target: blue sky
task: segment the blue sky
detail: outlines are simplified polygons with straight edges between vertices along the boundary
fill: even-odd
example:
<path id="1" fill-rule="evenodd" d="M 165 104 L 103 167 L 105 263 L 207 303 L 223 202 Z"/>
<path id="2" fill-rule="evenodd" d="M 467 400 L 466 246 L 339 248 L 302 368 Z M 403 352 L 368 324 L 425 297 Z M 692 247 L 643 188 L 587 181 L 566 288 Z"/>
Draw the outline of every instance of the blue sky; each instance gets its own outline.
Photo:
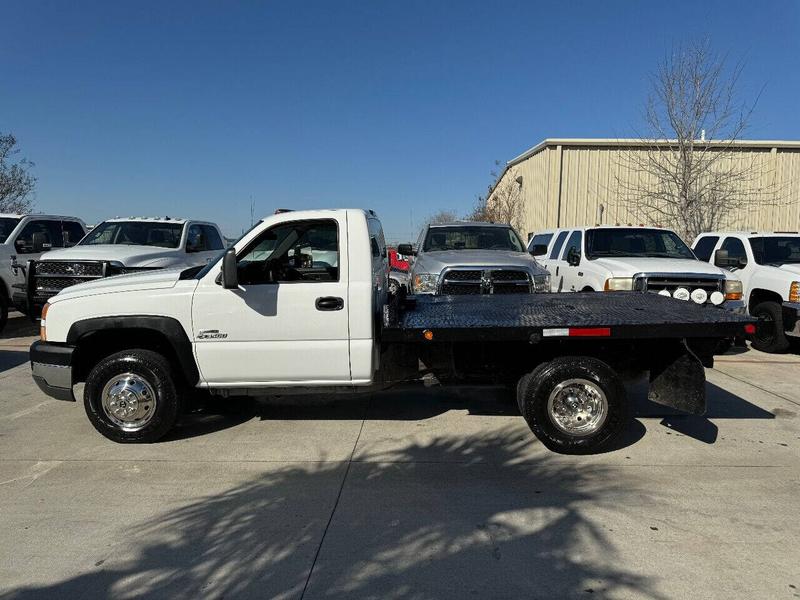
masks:
<path id="1" fill-rule="evenodd" d="M 627 137 L 638 124 L 648 76 L 673 40 L 708 35 L 716 49 L 747 60 L 742 92 L 752 98 L 765 85 L 748 138 L 800 139 L 800 2 L 643 2 L 595 1 L 571 2 L 374 1 L 348 2 L 43 2 L 27 0 L 0 4 L 0 131 L 17 135 L 24 155 L 36 163 L 36 210 L 80 215 L 89 223 L 114 215 L 166 214 L 214 219 L 232 236 L 249 224 L 251 196 L 259 216 L 280 207 L 301 208 L 355 206 L 376 209 L 391 239 L 410 239 L 424 216 L 442 208 L 465 214 L 490 182 L 495 160 L 508 160 L 546 137 Z"/>

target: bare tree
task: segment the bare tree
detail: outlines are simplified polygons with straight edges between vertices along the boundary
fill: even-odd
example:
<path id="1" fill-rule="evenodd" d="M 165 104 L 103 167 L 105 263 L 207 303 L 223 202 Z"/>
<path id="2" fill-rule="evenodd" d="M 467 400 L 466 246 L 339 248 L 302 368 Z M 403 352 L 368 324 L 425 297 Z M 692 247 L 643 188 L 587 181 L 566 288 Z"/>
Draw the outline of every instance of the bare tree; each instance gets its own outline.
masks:
<path id="1" fill-rule="evenodd" d="M 28 171 L 34 164 L 23 158 L 14 163 L 12 158 L 20 152 L 16 147 L 17 141 L 13 134 L 0 134 L 0 212 L 11 213 L 27 213 L 32 209 L 33 203 L 31 196 L 36 184 L 36 178 Z"/>
<path id="2" fill-rule="evenodd" d="M 518 231 L 522 230 L 525 217 L 525 209 L 520 180 L 514 177 L 512 172 L 507 170 L 500 174 L 495 170 L 490 173 L 497 183 L 489 187 L 487 197 L 479 196 L 473 209 L 466 218 L 472 221 L 487 221 L 510 224 Z M 500 165 L 500 161 L 495 161 L 496 166 Z"/>
<path id="3" fill-rule="evenodd" d="M 459 220 L 457 213 L 453 211 L 449 210 L 441 210 L 433 214 L 428 217 L 425 222 L 427 224 L 441 224 L 450 223 Z"/>
<path id="4" fill-rule="evenodd" d="M 645 133 L 639 136 L 640 145 L 621 153 L 616 182 L 624 204 L 631 213 L 650 222 L 671 226 L 688 240 L 702 232 L 722 228 L 730 223 L 741 209 L 758 204 L 776 204 L 780 202 L 780 187 L 775 182 L 775 172 L 767 173 L 758 153 L 737 151 L 737 142 L 747 128 L 755 105 L 739 101 L 738 86 L 744 63 L 728 66 L 726 58 L 713 51 L 707 40 L 675 46 L 651 77 L 651 90 L 644 109 Z M 773 182 L 765 187 L 764 180 Z"/>

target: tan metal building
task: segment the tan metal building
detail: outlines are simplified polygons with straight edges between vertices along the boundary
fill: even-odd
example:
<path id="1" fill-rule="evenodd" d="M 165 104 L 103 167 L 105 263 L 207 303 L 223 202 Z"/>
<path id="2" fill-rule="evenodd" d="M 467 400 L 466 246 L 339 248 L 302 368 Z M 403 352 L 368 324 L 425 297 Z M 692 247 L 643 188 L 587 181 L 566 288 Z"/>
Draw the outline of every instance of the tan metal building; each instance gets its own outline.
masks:
<path id="1" fill-rule="evenodd" d="M 613 139 L 547 139 L 510 161 L 489 193 L 490 204 L 497 192 L 515 184 L 522 199 L 523 211 L 520 233 L 524 235 L 546 228 L 602 224 L 639 224 L 646 221 L 623 197 L 620 181 L 642 175 L 631 172 L 631 153 L 648 151 L 639 140 Z M 730 216 L 727 226 L 732 229 L 763 230 L 800 230 L 800 141 L 736 141 L 733 160 L 746 160 L 755 165 L 755 175 L 750 183 L 751 189 L 780 190 L 781 205 L 769 206 L 757 202 Z M 662 144 L 667 148 L 669 141 Z"/>

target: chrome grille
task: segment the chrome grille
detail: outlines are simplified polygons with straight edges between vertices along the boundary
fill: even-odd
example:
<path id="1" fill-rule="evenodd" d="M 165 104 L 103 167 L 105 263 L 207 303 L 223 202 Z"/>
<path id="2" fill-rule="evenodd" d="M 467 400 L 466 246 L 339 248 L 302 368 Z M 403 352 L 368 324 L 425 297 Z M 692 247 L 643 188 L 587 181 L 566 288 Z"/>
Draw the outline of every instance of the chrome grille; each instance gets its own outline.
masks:
<path id="1" fill-rule="evenodd" d="M 104 277 L 104 264 L 99 261 L 41 261 L 36 263 L 32 275 L 34 279 L 33 284 L 33 290 L 35 294 L 48 294 L 52 295 L 70 286 Z"/>
<path id="2" fill-rule="evenodd" d="M 445 295 L 468 295 L 531 293 L 531 281 L 528 272 L 516 269 L 462 269 L 454 268 L 445 270 L 442 276 L 438 293 Z"/>

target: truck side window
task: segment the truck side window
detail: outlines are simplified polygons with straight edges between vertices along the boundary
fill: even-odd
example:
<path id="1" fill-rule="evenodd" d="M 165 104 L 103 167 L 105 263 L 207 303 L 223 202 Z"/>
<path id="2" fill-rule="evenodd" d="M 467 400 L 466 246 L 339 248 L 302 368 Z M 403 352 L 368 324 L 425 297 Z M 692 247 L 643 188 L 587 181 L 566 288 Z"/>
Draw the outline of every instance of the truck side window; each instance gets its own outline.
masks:
<path id="1" fill-rule="evenodd" d="M 573 248 L 579 253 L 581 253 L 582 239 L 582 231 L 574 231 L 570 236 L 564 251 L 562 255 L 562 260 L 566 260 L 570 252 Z"/>
<path id="2" fill-rule="evenodd" d="M 743 243 L 740 239 L 733 237 L 726 238 L 721 247 L 722 250 L 727 250 L 729 258 L 734 259 L 744 258 L 744 265 L 747 261 L 747 254 Z"/>
<path id="3" fill-rule="evenodd" d="M 63 221 L 62 224 L 64 247 L 71 247 L 77 244 L 82 239 L 85 234 L 83 227 L 78 222 L 72 221 Z"/>
<path id="4" fill-rule="evenodd" d="M 64 246 L 64 240 L 60 221 L 35 220 L 28 223 L 20 233 L 15 242 L 15 248 L 18 253 L 22 254 L 34 252 L 33 243 L 33 235 L 41 232 L 44 236 L 44 243 L 43 250 L 46 251 L 55 248 L 60 248 Z"/>
<path id="5" fill-rule="evenodd" d="M 719 240 L 719 236 L 707 236 L 701 238 L 697 243 L 693 249 L 698 259 L 706 262 L 710 262 L 713 250 Z"/>
<path id="6" fill-rule="evenodd" d="M 557 259 L 560 251 L 569 232 L 567 231 L 561 231 L 558 235 L 554 244 L 551 252 L 549 258 L 552 259 Z"/>
<path id="7" fill-rule="evenodd" d="M 216 228 L 210 225 L 200 225 L 206 241 L 207 250 L 212 251 L 221 250 L 224 248 L 224 244 L 218 231 Z"/>
<path id="8" fill-rule="evenodd" d="M 206 238 L 199 224 L 194 224 L 189 227 L 187 238 L 186 247 L 186 252 L 202 252 L 208 250 L 206 242 Z"/>
<path id="9" fill-rule="evenodd" d="M 316 282 L 339 281 L 339 251 L 338 228 L 334 220 L 308 220 L 279 224 L 265 231 L 254 240 L 238 258 L 239 282 L 244 285 L 254 285 L 287 282 Z"/>
<path id="10" fill-rule="evenodd" d="M 531 248 L 535 245 L 541 245 L 548 246 L 553 236 L 552 232 L 545 234 L 540 234 L 534 235 L 530 243 Z"/>

